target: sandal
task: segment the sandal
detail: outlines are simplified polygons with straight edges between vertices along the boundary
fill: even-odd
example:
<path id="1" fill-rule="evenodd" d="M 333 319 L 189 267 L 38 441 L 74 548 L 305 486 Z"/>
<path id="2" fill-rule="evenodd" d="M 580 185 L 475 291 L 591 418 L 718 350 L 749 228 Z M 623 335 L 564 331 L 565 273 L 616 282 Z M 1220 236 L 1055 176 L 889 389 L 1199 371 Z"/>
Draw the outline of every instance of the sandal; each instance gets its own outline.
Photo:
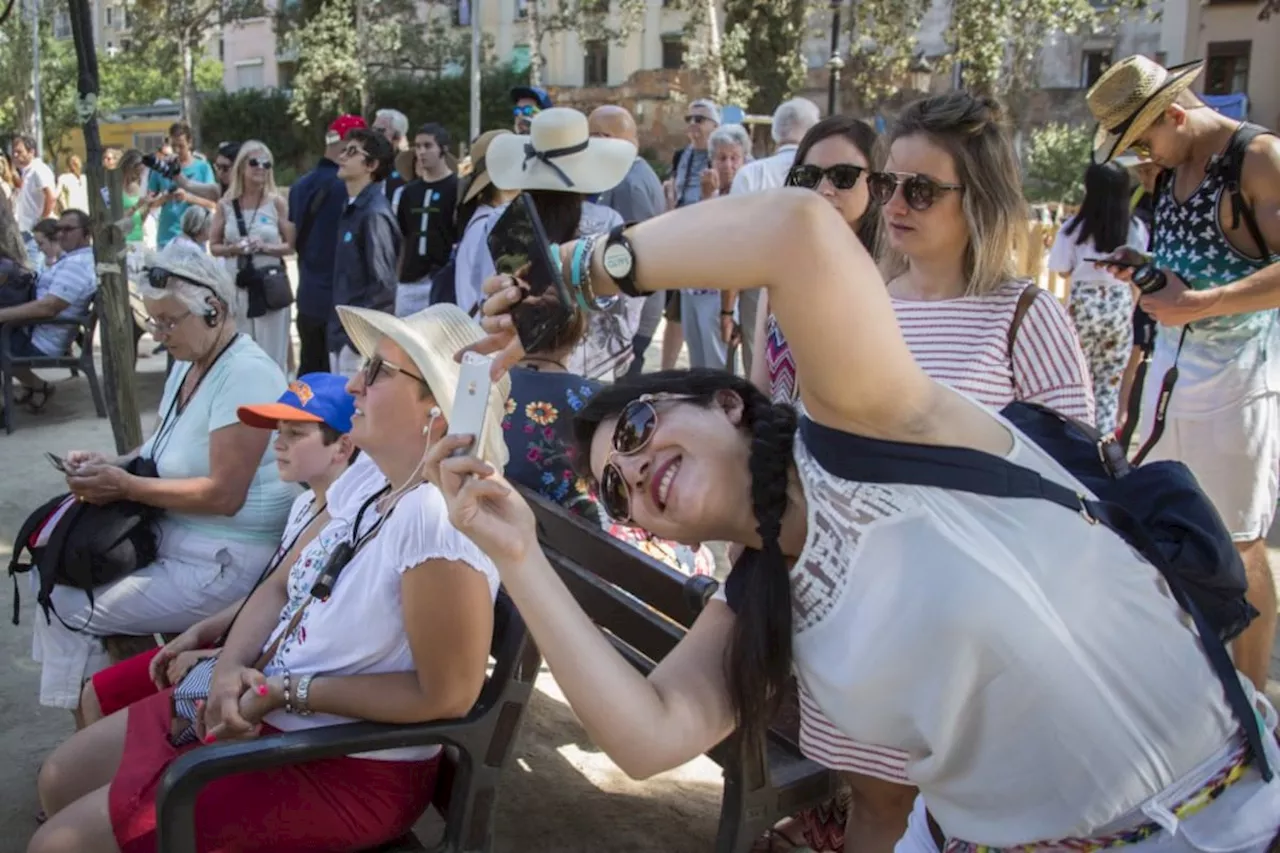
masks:
<path id="1" fill-rule="evenodd" d="M 27 394 L 19 402 L 23 403 L 31 412 L 39 412 L 44 408 L 56 389 L 56 387 L 50 383 L 44 382 L 40 388 L 26 388 Z"/>
<path id="2" fill-rule="evenodd" d="M 752 853 L 786 853 L 790 851 L 809 850 L 804 833 L 803 821 L 790 817 L 782 820 L 772 828 L 767 830 L 753 845 L 751 849 Z"/>

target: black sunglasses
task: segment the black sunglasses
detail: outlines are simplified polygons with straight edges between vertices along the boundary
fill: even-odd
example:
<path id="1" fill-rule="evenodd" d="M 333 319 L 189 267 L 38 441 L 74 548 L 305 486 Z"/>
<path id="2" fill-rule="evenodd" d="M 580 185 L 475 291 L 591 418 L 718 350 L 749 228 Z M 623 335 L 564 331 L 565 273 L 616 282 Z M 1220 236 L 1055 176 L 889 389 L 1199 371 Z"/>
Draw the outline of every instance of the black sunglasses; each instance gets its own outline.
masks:
<path id="1" fill-rule="evenodd" d="M 247 163 L 250 167 L 261 168 L 265 170 L 270 170 L 272 167 L 272 162 L 268 160 L 252 157 L 247 159 Z"/>
<path id="2" fill-rule="evenodd" d="M 868 190 L 873 200 L 882 205 L 887 205 L 894 195 L 899 185 L 903 187 L 904 199 L 911 208 L 918 211 L 925 211 L 934 204 L 942 192 L 963 190 L 962 185 L 940 182 L 928 176 L 915 173 L 885 172 L 870 172 L 867 178 Z"/>
<path id="3" fill-rule="evenodd" d="M 645 394 L 627 404 L 622 411 L 615 425 L 612 440 L 612 451 L 604 466 L 599 483 L 599 502 L 609 517 L 621 524 L 630 523 L 631 490 L 624 474 L 612 460 L 613 455 L 629 456 L 640 452 L 648 445 L 656 431 L 658 420 L 658 413 L 654 405 L 655 400 L 686 400 L 691 398 L 681 395 L 655 395 Z"/>
<path id="4" fill-rule="evenodd" d="M 153 266 L 146 269 L 147 282 L 153 289 L 166 290 L 170 278 L 175 278 L 208 291 L 220 299 L 217 293 L 213 288 L 206 284 L 183 275 L 158 266 Z"/>
<path id="5" fill-rule="evenodd" d="M 430 391 L 430 386 L 423 378 L 414 374 L 399 366 L 385 360 L 379 355 L 375 355 L 365 360 L 362 368 L 363 374 L 363 381 L 366 388 L 372 387 L 379 377 L 385 373 L 389 375 L 399 373 L 409 377 L 420 383 Z"/>
<path id="6" fill-rule="evenodd" d="M 824 178 L 828 179 L 836 190 L 848 190 L 854 187 L 863 173 L 867 171 L 865 167 L 852 164 L 836 164 L 825 168 L 810 164 L 793 166 L 787 177 L 787 185 L 813 190 L 817 190 Z"/>
<path id="7" fill-rule="evenodd" d="M 702 115 L 696 115 L 692 114 L 685 116 L 686 124 L 690 123 L 699 124 L 706 122 L 713 121 L 710 117 Z"/>

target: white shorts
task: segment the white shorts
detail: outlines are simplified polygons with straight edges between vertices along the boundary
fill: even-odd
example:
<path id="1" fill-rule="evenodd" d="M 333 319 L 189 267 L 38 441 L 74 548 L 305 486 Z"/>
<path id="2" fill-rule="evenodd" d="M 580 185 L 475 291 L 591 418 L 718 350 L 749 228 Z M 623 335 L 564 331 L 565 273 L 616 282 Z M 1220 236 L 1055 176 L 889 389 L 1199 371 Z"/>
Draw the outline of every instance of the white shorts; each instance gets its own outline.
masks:
<path id="1" fill-rule="evenodd" d="M 1280 494 L 1280 393 L 1263 393 L 1232 407 L 1205 414 L 1168 415 L 1162 436 L 1149 455 L 1147 461 L 1166 459 L 1182 461 L 1189 467 L 1221 516 L 1236 542 L 1249 542 L 1265 538 L 1271 526 Z M 1144 396 L 1143 443 L 1149 433 L 1160 382 L 1148 382 Z"/>

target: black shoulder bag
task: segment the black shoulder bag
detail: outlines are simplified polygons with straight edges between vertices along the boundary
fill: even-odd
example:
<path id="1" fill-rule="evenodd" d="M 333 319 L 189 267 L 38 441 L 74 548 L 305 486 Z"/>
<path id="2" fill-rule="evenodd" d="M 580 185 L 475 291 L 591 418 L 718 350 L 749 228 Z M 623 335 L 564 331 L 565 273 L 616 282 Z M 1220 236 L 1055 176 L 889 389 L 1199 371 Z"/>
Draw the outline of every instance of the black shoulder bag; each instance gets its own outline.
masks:
<path id="1" fill-rule="evenodd" d="M 283 263 L 265 267 L 257 267 L 252 263 L 253 255 L 242 255 L 238 260 L 239 267 L 236 278 L 236 285 L 247 292 L 249 302 L 248 315 L 250 319 L 261 317 L 270 312 L 286 308 L 294 302 L 293 290 Z M 249 233 L 238 198 L 232 201 L 232 207 L 241 238 L 247 240 Z"/>

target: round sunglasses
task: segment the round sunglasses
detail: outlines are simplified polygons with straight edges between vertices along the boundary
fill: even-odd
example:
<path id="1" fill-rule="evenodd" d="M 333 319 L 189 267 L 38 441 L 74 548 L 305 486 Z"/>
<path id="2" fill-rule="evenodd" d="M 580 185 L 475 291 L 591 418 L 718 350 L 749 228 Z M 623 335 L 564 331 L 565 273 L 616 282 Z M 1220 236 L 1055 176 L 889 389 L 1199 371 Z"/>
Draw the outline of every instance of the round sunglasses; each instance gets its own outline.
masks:
<path id="1" fill-rule="evenodd" d="M 824 178 L 828 179 L 836 190 L 848 190 L 854 187 L 863 173 L 867 171 L 864 167 L 853 164 L 836 164 L 825 168 L 811 164 L 793 166 L 787 177 L 787 185 L 813 190 L 817 190 Z"/>
<path id="2" fill-rule="evenodd" d="M 247 163 L 250 167 L 259 168 L 266 170 L 270 170 L 273 164 L 270 160 L 251 157 L 247 159 Z"/>
<path id="3" fill-rule="evenodd" d="M 898 186 L 902 186 L 905 200 L 912 209 L 919 211 L 928 210 L 944 191 L 961 191 L 963 187 L 957 184 L 940 182 L 928 176 L 915 173 L 891 172 L 879 171 L 868 174 L 867 181 L 868 189 L 872 199 L 881 205 L 887 205 L 894 195 Z"/>
<path id="4" fill-rule="evenodd" d="M 606 460 L 599 483 L 599 499 L 601 505 L 610 518 L 621 524 L 631 523 L 631 488 L 619 466 L 613 460 L 613 456 L 630 456 L 641 452 L 651 441 L 658 425 L 658 413 L 654 405 L 656 400 L 681 400 L 690 398 L 685 396 L 644 394 L 624 407 L 615 425 L 609 455 Z"/>

